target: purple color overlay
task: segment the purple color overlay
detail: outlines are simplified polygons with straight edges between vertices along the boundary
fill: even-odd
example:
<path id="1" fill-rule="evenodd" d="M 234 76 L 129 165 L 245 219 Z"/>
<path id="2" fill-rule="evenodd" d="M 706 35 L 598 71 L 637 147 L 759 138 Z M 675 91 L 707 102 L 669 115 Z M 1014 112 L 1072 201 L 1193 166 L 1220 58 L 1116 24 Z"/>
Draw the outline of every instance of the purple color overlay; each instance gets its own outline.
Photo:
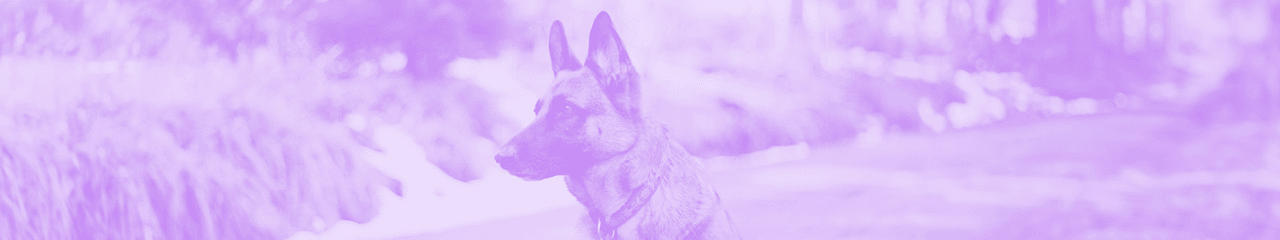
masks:
<path id="1" fill-rule="evenodd" d="M 628 207 L 591 206 L 563 173 L 532 177 L 493 156 L 514 154 L 504 144 L 548 137 L 517 134 L 540 121 L 565 79 L 555 52 L 575 53 L 585 69 L 626 69 L 605 60 L 620 55 L 598 51 L 594 17 L 606 10 L 634 74 L 634 83 L 582 86 L 572 91 L 604 91 L 602 111 L 636 109 L 654 123 L 664 123 L 671 148 L 695 157 L 684 167 L 637 165 L 692 173 L 713 191 L 742 239 L 1280 239 L 1280 51 L 1280 3 L 1268 0 L 1126 0 L 1104 1 L 1018 0 L 739 1 L 291 0 L 177 1 L 153 0 L 0 0 L 0 239 L 593 239 L 595 210 Z M 578 151 L 619 138 L 618 125 L 601 125 L 613 132 L 556 151 Z M 652 221 L 678 227 L 703 226 L 676 218 L 650 217 Z M 556 51 L 552 24 L 559 20 L 565 51 Z M 652 197 L 675 202 L 685 199 L 659 190 Z"/>

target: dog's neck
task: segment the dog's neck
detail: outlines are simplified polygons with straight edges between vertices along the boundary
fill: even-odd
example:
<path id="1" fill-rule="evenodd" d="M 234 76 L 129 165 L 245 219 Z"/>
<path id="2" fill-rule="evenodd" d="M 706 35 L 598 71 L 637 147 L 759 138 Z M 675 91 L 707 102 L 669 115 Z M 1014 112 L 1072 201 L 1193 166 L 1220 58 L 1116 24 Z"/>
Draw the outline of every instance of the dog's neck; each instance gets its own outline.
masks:
<path id="1" fill-rule="evenodd" d="M 568 174 L 565 178 L 571 193 L 588 208 L 592 218 L 599 228 L 614 228 L 630 219 L 643 206 L 649 202 L 659 186 L 657 182 L 663 179 L 662 174 L 669 174 L 672 169 L 671 155 L 674 150 L 664 125 L 646 121 L 637 126 L 639 134 L 635 146 L 627 152 L 600 162 L 578 174 Z"/>

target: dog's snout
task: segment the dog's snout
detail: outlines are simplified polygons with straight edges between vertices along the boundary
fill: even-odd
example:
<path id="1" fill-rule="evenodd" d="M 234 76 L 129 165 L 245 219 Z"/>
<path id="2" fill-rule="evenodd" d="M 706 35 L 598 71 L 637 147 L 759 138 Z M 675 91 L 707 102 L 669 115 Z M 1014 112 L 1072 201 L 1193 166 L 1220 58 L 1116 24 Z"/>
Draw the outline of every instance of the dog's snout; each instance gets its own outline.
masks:
<path id="1" fill-rule="evenodd" d="M 507 164 L 514 160 L 516 156 L 516 152 L 514 147 L 510 145 L 505 145 L 497 153 L 494 158 L 499 164 Z"/>

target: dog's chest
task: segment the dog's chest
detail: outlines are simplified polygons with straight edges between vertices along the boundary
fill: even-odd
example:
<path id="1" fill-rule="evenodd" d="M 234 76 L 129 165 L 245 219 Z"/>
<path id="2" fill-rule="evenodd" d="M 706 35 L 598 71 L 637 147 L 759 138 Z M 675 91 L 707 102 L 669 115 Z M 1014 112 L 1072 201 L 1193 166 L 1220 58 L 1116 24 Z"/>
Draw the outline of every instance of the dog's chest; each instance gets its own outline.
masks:
<path id="1" fill-rule="evenodd" d="M 592 227 L 604 239 L 679 239 L 704 230 L 717 214 L 721 214 L 722 210 L 718 208 L 719 201 L 714 191 L 702 177 L 698 168 L 688 163 L 677 162 L 662 164 L 651 173 L 661 173 L 644 176 L 635 176 L 631 174 L 619 173 L 596 176 L 580 176 L 576 178 L 569 178 L 570 191 L 587 207 L 594 222 Z"/>

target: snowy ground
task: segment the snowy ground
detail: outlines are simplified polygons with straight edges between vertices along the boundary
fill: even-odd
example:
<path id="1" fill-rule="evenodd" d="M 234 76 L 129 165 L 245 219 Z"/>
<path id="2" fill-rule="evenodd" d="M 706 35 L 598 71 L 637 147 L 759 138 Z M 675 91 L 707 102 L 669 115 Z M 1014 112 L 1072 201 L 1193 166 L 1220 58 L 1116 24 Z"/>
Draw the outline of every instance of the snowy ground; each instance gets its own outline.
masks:
<path id="1" fill-rule="evenodd" d="M 502 171 L 485 174 L 486 178 L 467 183 L 461 182 L 451 178 L 435 166 L 423 160 L 423 149 L 413 142 L 412 137 L 396 127 L 382 127 L 375 132 L 375 141 L 384 151 L 378 152 L 366 149 L 361 156 L 389 176 L 400 180 L 403 185 L 403 196 L 397 196 L 388 190 L 378 192 L 382 203 L 379 215 L 365 225 L 345 221 L 321 232 L 300 232 L 288 239 L 385 239 L 429 232 L 438 232 L 493 220 L 521 216 L 557 208 L 572 206 L 577 203 L 565 188 L 561 176 L 537 182 L 526 182 L 508 174 L 494 164 L 485 168 L 491 171 Z"/>
<path id="2" fill-rule="evenodd" d="M 1276 128 L 1253 123 L 1226 124 L 1192 128 L 1187 121 L 1160 115 L 1119 114 L 1054 120 L 1025 124 L 1009 124 L 934 135 L 889 136 L 875 144 L 849 142 L 818 146 L 781 147 L 740 158 L 733 165 L 713 160 L 715 181 L 740 230 L 750 239 L 1184 239 L 1268 239 L 1280 236 L 1280 148 L 1275 143 Z M 560 181 L 523 182 L 500 175 L 475 183 L 469 190 L 440 188 L 444 195 L 426 197 L 413 195 L 414 181 L 407 181 L 406 199 L 389 199 L 383 214 L 365 226 L 343 226 L 321 234 L 321 239 L 585 239 L 581 207 L 571 200 Z M 432 218 L 430 213 L 450 213 L 448 218 Z M 312 235 L 300 235 L 299 239 L 311 239 Z"/>

